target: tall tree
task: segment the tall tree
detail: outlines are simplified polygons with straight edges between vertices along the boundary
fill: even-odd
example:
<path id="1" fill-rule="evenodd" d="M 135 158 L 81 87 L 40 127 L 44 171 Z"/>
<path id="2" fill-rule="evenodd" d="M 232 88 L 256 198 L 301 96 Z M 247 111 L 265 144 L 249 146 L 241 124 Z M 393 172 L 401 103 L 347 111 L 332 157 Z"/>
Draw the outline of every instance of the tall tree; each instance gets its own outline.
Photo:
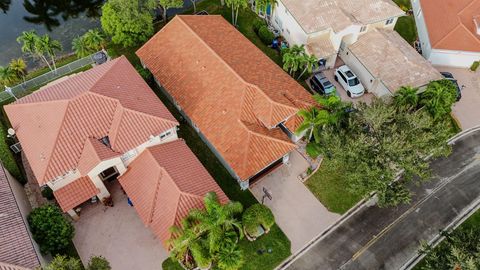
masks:
<path id="1" fill-rule="evenodd" d="M 125 47 L 131 47 L 146 41 L 154 34 L 153 23 L 153 18 L 151 11 L 155 6 L 156 4 L 154 0 L 108 0 L 102 9 L 102 14 L 101 21 L 102 27 L 106 34 L 111 35 L 113 43 L 121 45 Z"/>
<path id="2" fill-rule="evenodd" d="M 0 67 L 0 83 L 4 85 L 4 86 L 8 86 L 18 80 L 18 77 L 15 71 L 13 70 L 8 66 L 6 67 Z"/>
<path id="3" fill-rule="evenodd" d="M 96 29 L 89 29 L 83 36 L 85 42 L 87 47 L 91 49 L 93 51 L 97 51 L 101 49 L 104 49 L 105 43 L 106 43 L 104 35 L 100 30 Z"/>
<path id="4" fill-rule="evenodd" d="M 283 49 L 282 52 L 283 70 L 290 72 L 288 73 L 294 77 L 297 71 L 305 67 L 309 68 L 306 66 L 306 62 L 309 58 L 306 54 L 304 45 L 293 45 L 292 47 Z"/>
<path id="5" fill-rule="evenodd" d="M 53 66 L 53 70 L 56 71 L 57 67 L 56 66 L 56 52 L 62 50 L 62 47 L 61 43 L 57 40 L 52 39 L 48 34 L 46 34 L 37 39 L 37 43 L 36 45 L 38 49 L 38 51 L 42 53 L 44 55 L 48 55 L 50 58 L 52 62 Z"/>
<path id="6" fill-rule="evenodd" d="M 48 270 L 82 270 L 83 268 L 81 264 L 80 260 L 62 255 L 56 255 L 53 259 L 46 267 L 41 269 Z"/>
<path id="7" fill-rule="evenodd" d="M 220 203 L 215 192 L 209 192 L 204 199 L 205 210 L 193 209 L 190 211 L 189 216 L 194 222 L 198 223 L 199 230 L 204 234 L 211 253 L 218 251 L 223 240 L 228 232 L 235 231 L 240 235 L 240 239 L 243 235 L 243 232 L 241 224 L 235 217 L 235 215 L 239 214 L 244 210 L 241 204 L 237 202 L 230 202 L 224 205 Z"/>
<path id="8" fill-rule="evenodd" d="M 30 30 L 32 31 L 23 31 L 21 35 L 17 38 L 17 42 L 21 44 L 22 46 L 21 48 L 22 52 L 35 59 L 40 59 L 45 62 L 50 70 L 52 70 L 52 68 L 49 62 L 45 56 L 40 45 L 40 38 L 34 30 Z"/>
<path id="9" fill-rule="evenodd" d="M 184 3 L 183 0 L 158 0 L 158 2 L 163 11 L 163 21 L 166 22 L 167 22 L 167 13 L 168 9 L 175 8 L 182 8 Z"/>
<path id="10" fill-rule="evenodd" d="M 441 80 L 432 82 L 428 85 L 426 91 L 422 93 L 420 103 L 426 107 L 426 108 L 435 119 L 437 119 L 451 112 L 451 106 L 455 103 L 456 99 L 456 87 L 451 81 L 447 80 Z"/>
<path id="11" fill-rule="evenodd" d="M 25 83 L 25 76 L 27 73 L 27 66 L 25 62 L 22 58 L 17 58 L 19 59 L 12 59 L 9 64 L 9 68 L 18 76 L 16 77 L 21 77 L 24 83 Z"/>
<path id="12" fill-rule="evenodd" d="M 314 68 L 318 67 L 318 58 L 314 55 L 309 55 L 305 53 L 301 57 L 300 62 L 303 66 L 303 69 L 301 73 L 298 77 L 297 79 L 300 80 L 305 73 L 311 74 Z"/>
<path id="13" fill-rule="evenodd" d="M 248 7 L 248 0 L 225 0 L 225 4 L 229 7 L 231 8 L 232 24 L 235 26 L 237 26 L 238 20 L 238 16 L 240 9 L 246 9 L 244 8 Z"/>
<path id="14" fill-rule="evenodd" d="M 87 43 L 83 35 L 79 37 L 77 37 L 72 40 L 72 50 L 74 51 L 78 58 L 80 58 L 88 56 L 92 52 Z"/>
<path id="15" fill-rule="evenodd" d="M 417 108 L 419 101 L 419 99 L 418 88 L 415 88 L 407 86 L 402 86 L 395 94 L 393 98 L 394 102 L 394 103 L 398 108 L 407 110 L 408 111 L 412 110 Z"/>
<path id="16" fill-rule="evenodd" d="M 255 3 L 256 12 L 262 12 L 265 14 L 266 14 L 269 7 L 273 10 L 274 9 L 277 2 L 276 0 L 256 0 Z"/>

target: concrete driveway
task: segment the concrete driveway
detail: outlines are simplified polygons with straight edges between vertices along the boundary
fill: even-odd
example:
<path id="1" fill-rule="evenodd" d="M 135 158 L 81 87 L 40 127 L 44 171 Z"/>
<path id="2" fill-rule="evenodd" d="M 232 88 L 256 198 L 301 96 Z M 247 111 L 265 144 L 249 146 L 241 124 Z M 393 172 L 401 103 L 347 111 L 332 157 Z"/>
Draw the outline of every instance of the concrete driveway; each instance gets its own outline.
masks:
<path id="1" fill-rule="evenodd" d="M 435 68 L 442 72 L 451 72 L 458 81 L 459 86 L 465 86 L 462 92 L 462 99 L 454 105 L 453 112 L 460 125 L 463 130 L 480 125 L 480 73 L 478 70 L 476 73 L 472 72 L 467 69 L 436 66 Z"/>
<path id="2" fill-rule="evenodd" d="M 267 188 L 272 194 L 273 199 L 271 201 L 266 197 L 265 203 L 273 212 L 277 223 L 288 237 L 291 242 L 292 253 L 294 253 L 340 218 L 340 215 L 328 211 L 316 198 L 299 179 L 298 176 L 307 170 L 309 163 L 296 151 L 292 151 L 288 165 L 283 165 L 272 172 L 249 188 L 260 203 L 263 195 L 263 187 Z"/>
<path id="3" fill-rule="evenodd" d="M 168 253 L 163 247 L 161 243 L 148 228 L 146 228 L 138 216 L 134 208 L 127 205 L 127 197 L 121 190 L 118 182 L 114 181 L 107 186 L 114 200 L 114 207 L 106 207 L 101 204 L 93 205 L 87 205 L 81 210 L 80 219 L 74 223 L 76 231 L 73 242 L 84 264 L 87 264 L 90 257 L 94 255 L 103 255 L 110 263 L 112 269 L 119 270 L 144 269 L 145 270 L 160 270 L 162 262 L 168 257 Z"/>

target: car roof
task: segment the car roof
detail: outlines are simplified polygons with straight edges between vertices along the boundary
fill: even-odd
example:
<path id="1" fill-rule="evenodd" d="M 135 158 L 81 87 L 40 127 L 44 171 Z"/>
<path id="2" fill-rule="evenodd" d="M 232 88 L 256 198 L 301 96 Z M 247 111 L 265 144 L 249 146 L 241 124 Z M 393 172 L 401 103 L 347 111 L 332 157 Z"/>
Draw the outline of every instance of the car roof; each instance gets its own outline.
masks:
<path id="1" fill-rule="evenodd" d="M 356 76 L 347 65 L 344 65 L 338 68 L 338 70 L 339 70 L 345 74 L 349 79 L 351 78 L 355 78 Z"/>
<path id="2" fill-rule="evenodd" d="M 323 73 L 319 72 L 320 73 L 316 73 L 314 76 L 317 80 L 322 81 L 323 79 L 327 79 L 325 75 Z"/>
<path id="3" fill-rule="evenodd" d="M 454 79 L 454 77 L 452 73 L 448 72 L 440 72 L 443 76 L 444 77 L 450 79 Z"/>

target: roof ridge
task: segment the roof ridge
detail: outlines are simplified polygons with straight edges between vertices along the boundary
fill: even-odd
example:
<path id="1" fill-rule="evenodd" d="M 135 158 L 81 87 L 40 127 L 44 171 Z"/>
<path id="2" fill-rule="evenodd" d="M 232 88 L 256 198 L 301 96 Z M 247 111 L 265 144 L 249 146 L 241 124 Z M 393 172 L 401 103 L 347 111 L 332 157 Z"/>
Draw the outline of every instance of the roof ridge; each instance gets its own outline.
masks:
<path id="1" fill-rule="evenodd" d="M 151 209 L 149 215 L 148 224 L 151 224 L 153 221 L 153 216 L 155 212 L 156 208 L 156 202 L 158 197 L 159 189 L 160 188 L 162 175 L 163 175 L 162 170 L 160 170 L 157 179 L 157 184 L 156 182 L 154 197 L 152 201 Z M 151 156 L 151 153 L 150 154 Z M 153 158 L 153 155 L 152 156 Z"/>
<path id="2" fill-rule="evenodd" d="M 182 16 L 176 16 L 187 29 L 209 50 L 213 53 L 213 55 L 219 59 L 231 72 L 245 84 L 247 85 L 255 88 L 265 95 L 269 100 L 270 101 L 279 105 L 280 105 L 291 108 L 290 106 L 283 104 L 273 100 L 258 86 L 245 80 L 241 75 L 237 72 L 213 49 L 189 26 L 186 22 L 182 20 Z M 196 15 L 185 15 L 191 17 L 189 16 L 193 17 Z M 216 15 L 217 17 L 220 16 L 221 18 L 221 15 Z"/>
<path id="3" fill-rule="evenodd" d="M 462 8 L 458 13 L 457 11 L 457 18 L 458 16 L 458 15 L 462 13 L 475 3 L 477 0 L 472 0 L 471 2 L 464 6 L 466 7 Z"/>
<path id="4" fill-rule="evenodd" d="M 254 135 L 268 139 L 279 142 L 289 145 L 296 145 L 292 142 L 290 142 L 279 139 L 274 137 L 268 136 L 264 134 L 262 134 L 250 129 L 245 125 L 244 121 L 243 121 L 239 119 L 240 120 L 238 120 L 241 124 L 247 131 L 248 132 Z"/>
<path id="5" fill-rule="evenodd" d="M 48 162 L 46 167 L 45 168 L 44 174 L 42 178 L 42 183 L 46 183 L 51 179 L 45 179 L 51 163 L 54 152 L 57 148 L 59 137 L 63 128 L 65 124 L 65 119 L 73 101 L 75 101 L 79 98 L 88 95 L 92 94 L 92 92 L 88 91 L 82 93 L 67 101 L 67 107 L 63 116 L 59 130 L 56 134 L 55 140 L 53 146 L 52 151 L 49 157 L 48 158 Z M 100 95 L 98 95 L 102 97 L 104 96 Z M 83 152 L 83 147 L 82 150 Z M 74 169 L 76 168 L 71 168 Z"/>
<path id="6" fill-rule="evenodd" d="M 161 117 L 156 116 L 143 112 L 132 109 L 122 106 L 123 110 L 126 111 L 142 115 L 148 117 L 153 118 L 160 119 L 167 122 L 177 125 L 179 125 L 178 121 L 174 121 Z M 121 105 L 121 102 L 118 103 Z"/>
<path id="7" fill-rule="evenodd" d="M 461 22 L 460 27 L 463 28 L 468 34 L 469 35 L 473 38 L 473 40 L 479 44 L 480 44 L 480 39 L 475 36 L 475 34 L 474 34 L 462 23 Z"/>

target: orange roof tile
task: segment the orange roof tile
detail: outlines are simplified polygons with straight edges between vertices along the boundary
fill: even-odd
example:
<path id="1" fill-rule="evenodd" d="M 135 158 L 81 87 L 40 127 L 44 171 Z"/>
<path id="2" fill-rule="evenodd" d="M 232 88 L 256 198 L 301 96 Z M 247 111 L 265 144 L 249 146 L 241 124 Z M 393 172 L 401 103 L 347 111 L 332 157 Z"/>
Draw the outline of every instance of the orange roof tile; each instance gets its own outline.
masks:
<path id="1" fill-rule="evenodd" d="M 58 203 L 64 212 L 68 211 L 88 200 L 100 192 L 95 186 L 92 181 L 88 176 L 86 176 L 77 179 L 63 187 L 53 192 Z"/>
<path id="2" fill-rule="evenodd" d="M 310 94 L 224 19 L 220 16 L 177 16 L 138 51 L 138 56 L 170 94 L 241 179 L 245 180 L 293 149 L 295 145 L 282 132 L 272 132 L 279 124 L 297 113 L 300 107 L 314 104 Z"/>
<path id="3" fill-rule="evenodd" d="M 139 155 L 130 165 L 126 173 L 119 178 L 120 183 L 132 202 L 141 219 L 155 234 L 164 243 L 172 236 L 168 229 L 173 225 L 180 225 L 181 219 L 187 215 L 189 210 L 193 208 L 203 208 L 203 197 L 209 192 L 213 191 L 217 193 L 221 202 L 224 203 L 228 201 L 227 197 L 188 147 L 183 140 L 177 140 L 148 148 Z"/>
<path id="4" fill-rule="evenodd" d="M 71 170 L 77 169 L 87 138 L 100 139 L 108 135 L 112 150 L 119 153 L 127 151 L 148 140 L 151 135 L 157 135 L 177 125 L 177 122 L 124 56 L 116 59 L 47 87 L 4 107 L 6 112 L 19 139 L 31 167 L 39 183 L 43 184 L 50 180 Z"/>
<path id="5" fill-rule="evenodd" d="M 114 158 L 120 156 L 121 154 L 113 151 L 97 139 L 91 138 L 87 138 L 81 155 L 79 161 L 77 167 L 81 174 L 84 175 L 88 174 L 92 169 L 102 161 Z"/>
<path id="6" fill-rule="evenodd" d="M 461 51 L 480 52 L 480 35 L 477 34 L 473 17 L 480 16 L 480 0 L 421 0 L 421 5 L 429 36 L 431 46 L 436 49 L 457 50 Z"/>

